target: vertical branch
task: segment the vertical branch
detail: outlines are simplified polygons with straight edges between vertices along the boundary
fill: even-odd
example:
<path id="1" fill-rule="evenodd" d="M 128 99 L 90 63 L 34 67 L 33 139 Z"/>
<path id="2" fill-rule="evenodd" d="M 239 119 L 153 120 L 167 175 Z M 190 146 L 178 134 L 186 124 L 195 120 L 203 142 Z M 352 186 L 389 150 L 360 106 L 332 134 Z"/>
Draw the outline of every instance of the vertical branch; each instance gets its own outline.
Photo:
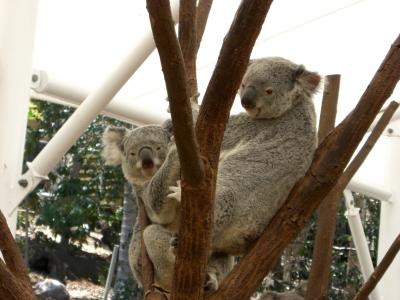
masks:
<path id="1" fill-rule="evenodd" d="M 340 197 L 340 192 L 333 194 L 329 194 L 322 202 L 318 210 L 317 232 L 314 245 L 311 268 L 306 298 L 309 299 L 324 299 L 326 295 L 331 264 L 333 244 L 335 234 L 336 222 L 336 213 Z M 324 139 L 335 126 L 336 113 L 340 82 L 340 75 L 328 75 L 323 97 L 318 134 L 319 143 Z"/>
<path id="2" fill-rule="evenodd" d="M 362 287 L 357 294 L 352 300 L 366 300 L 368 296 L 376 286 L 379 281 L 385 273 L 396 256 L 400 249 L 400 236 L 399 234 L 385 255 L 382 260 L 378 265 L 367 281 Z"/>
<path id="3" fill-rule="evenodd" d="M 197 94 L 196 62 L 197 53 L 196 34 L 196 0 L 180 0 L 179 21 L 179 27 L 178 36 L 179 42 L 183 57 L 186 72 L 187 76 L 187 84 L 190 98 L 193 99 Z"/>
<path id="4" fill-rule="evenodd" d="M 286 201 L 273 218 L 262 235 L 252 248 L 241 260 L 221 284 L 217 292 L 211 295 L 206 299 L 225 299 L 236 300 L 247 299 L 270 270 L 277 259 L 291 239 L 295 237 L 309 220 L 313 212 L 318 206 L 322 200 L 335 185 L 355 150 L 375 117 L 386 100 L 392 93 L 400 77 L 400 36 L 398 36 L 352 113 L 333 131 L 325 139 L 315 152 L 313 161 L 305 176 L 300 179 L 292 189 Z"/>
<path id="5" fill-rule="evenodd" d="M 168 0 L 147 0 L 147 8 L 149 12 L 150 20 L 154 38 L 159 54 L 165 80 L 170 106 L 175 140 L 181 164 L 183 176 L 186 181 L 192 183 L 196 183 L 204 177 L 203 166 L 201 162 L 193 128 L 193 124 L 191 108 L 189 102 L 189 94 L 187 86 L 187 80 L 182 53 L 176 36 Z"/>

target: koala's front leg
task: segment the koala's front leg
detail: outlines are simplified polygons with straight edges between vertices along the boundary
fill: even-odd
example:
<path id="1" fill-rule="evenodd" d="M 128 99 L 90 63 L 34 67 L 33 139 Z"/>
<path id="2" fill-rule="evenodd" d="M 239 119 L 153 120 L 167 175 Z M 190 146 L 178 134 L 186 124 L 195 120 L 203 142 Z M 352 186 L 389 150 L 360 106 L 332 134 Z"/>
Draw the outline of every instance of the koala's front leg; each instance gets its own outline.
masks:
<path id="1" fill-rule="evenodd" d="M 166 159 L 161 167 L 144 188 L 142 194 L 142 199 L 146 209 L 146 211 L 151 221 L 158 224 L 165 225 L 171 224 L 172 222 L 176 221 L 179 210 L 179 203 L 176 199 L 172 199 L 167 196 L 170 194 L 170 186 L 173 186 L 180 177 L 180 165 L 176 147 L 175 145 L 170 148 Z"/>

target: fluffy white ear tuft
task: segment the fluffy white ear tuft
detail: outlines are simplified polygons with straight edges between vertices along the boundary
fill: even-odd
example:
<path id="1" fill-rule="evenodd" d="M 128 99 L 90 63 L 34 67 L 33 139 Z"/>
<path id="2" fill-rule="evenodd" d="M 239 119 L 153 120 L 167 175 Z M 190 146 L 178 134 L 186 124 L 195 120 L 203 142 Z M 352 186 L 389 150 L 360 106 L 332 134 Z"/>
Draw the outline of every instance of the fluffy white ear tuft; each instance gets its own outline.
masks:
<path id="1" fill-rule="evenodd" d="M 109 126 L 106 129 L 103 134 L 103 139 L 102 137 L 103 144 L 102 157 L 104 158 L 106 165 L 111 165 L 115 166 L 120 165 L 122 161 L 123 149 L 123 140 L 128 130 L 126 128 Z"/>
<path id="2" fill-rule="evenodd" d="M 309 71 L 304 68 L 301 64 L 296 72 L 296 78 L 298 82 L 308 93 L 313 94 L 317 92 L 318 90 L 319 85 L 321 81 L 321 77 L 318 73 L 312 72 Z"/>

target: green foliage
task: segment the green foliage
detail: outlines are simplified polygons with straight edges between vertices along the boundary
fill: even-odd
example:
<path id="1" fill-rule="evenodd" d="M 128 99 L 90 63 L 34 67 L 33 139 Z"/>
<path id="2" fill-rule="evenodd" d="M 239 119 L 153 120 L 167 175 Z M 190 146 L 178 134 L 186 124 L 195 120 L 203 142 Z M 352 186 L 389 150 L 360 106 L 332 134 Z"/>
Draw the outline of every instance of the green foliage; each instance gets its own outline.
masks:
<path id="1" fill-rule="evenodd" d="M 103 116 L 98 116 L 90 125 L 49 176 L 50 180 L 43 183 L 36 190 L 33 197 L 29 202 L 30 208 L 38 213 L 37 224 L 48 225 L 55 234 L 59 234 L 66 243 L 72 241 L 83 242 L 91 231 L 112 227 L 119 228 L 121 219 L 121 203 L 123 196 L 123 185 L 124 179 L 122 173 L 119 169 L 105 166 L 101 157 L 101 136 L 107 125 L 121 125 L 122 123 Z M 25 157 L 28 161 L 32 160 L 42 146 L 40 141 L 49 141 L 52 137 L 71 115 L 75 110 L 69 107 L 38 101 L 32 101 L 29 117 L 35 122 L 35 128 L 28 128 L 27 135 Z M 119 230 L 112 230 L 116 243 Z"/>

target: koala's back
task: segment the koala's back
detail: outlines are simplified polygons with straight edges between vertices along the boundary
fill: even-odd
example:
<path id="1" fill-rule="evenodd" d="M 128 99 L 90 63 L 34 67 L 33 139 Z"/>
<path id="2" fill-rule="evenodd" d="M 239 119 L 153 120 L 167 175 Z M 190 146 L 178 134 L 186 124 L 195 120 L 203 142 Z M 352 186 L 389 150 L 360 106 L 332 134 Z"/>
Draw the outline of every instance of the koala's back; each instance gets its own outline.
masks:
<path id="1" fill-rule="evenodd" d="M 316 146 L 315 115 L 313 105 L 309 99 L 305 99 L 280 118 L 272 119 L 253 119 L 246 114 L 242 114 L 231 117 L 227 127 L 223 142 L 217 181 L 217 185 L 214 221 L 213 250 L 227 252 L 231 254 L 242 254 L 250 244 L 258 238 L 270 220 L 283 203 L 295 182 L 304 175 L 309 166 Z"/>

